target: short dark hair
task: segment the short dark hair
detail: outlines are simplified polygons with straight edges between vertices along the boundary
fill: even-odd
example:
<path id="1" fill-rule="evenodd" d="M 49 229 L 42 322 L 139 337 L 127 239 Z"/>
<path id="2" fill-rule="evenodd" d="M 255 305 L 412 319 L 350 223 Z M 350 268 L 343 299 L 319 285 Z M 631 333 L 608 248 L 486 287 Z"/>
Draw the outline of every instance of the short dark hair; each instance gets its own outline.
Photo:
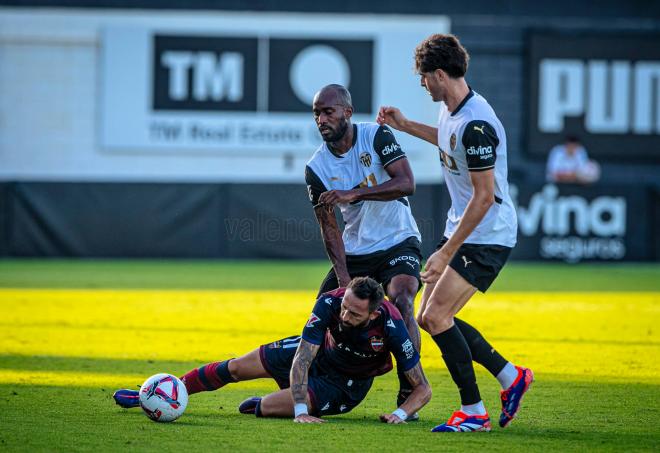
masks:
<path id="1" fill-rule="evenodd" d="M 380 284 L 370 277 L 357 277 L 352 279 L 347 288 L 351 290 L 355 296 L 362 300 L 367 299 L 369 300 L 369 312 L 372 312 L 378 309 L 381 305 L 384 298 L 384 292 Z"/>
<path id="2" fill-rule="evenodd" d="M 420 73 L 426 73 L 441 69 L 453 78 L 459 78 L 464 76 L 467 71 L 469 59 L 469 54 L 461 44 L 456 36 L 449 34 L 433 34 L 420 43 L 415 50 L 415 60 L 416 70 Z"/>
<path id="3" fill-rule="evenodd" d="M 577 144 L 580 143 L 579 137 L 577 135 L 573 134 L 566 135 L 565 142 L 569 143 L 573 143 Z"/>
<path id="4" fill-rule="evenodd" d="M 353 108 L 351 95 L 347 88 L 339 84 L 330 84 L 323 87 L 318 93 L 329 91 L 335 92 L 338 103 L 343 106 Z"/>

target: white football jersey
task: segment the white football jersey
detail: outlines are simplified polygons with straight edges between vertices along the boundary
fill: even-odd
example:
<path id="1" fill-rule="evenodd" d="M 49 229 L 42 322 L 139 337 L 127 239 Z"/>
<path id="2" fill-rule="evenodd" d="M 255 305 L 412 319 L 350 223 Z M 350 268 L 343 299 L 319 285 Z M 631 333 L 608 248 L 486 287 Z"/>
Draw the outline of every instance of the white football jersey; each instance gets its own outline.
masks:
<path id="1" fill-rule="evenodd" d="M 374 123 L 355 123 L 354 128 L 354 144 L 346 153 L 339 155 L 332 152 L 324 142 L 307 163 L 305 174 L 310 200 L 314 206 L 322 192 L 332 190 L 349 190 L 360 187 L 373 186 L 383 183 L 391 179 L 386 170 L 389 164 L 406 157 L 389 127 Z M 393 201 L 362 201 L 338 204 L 345 224 L 342 237 L 347 255 L 362 255 L 388 249 L 410 237 L 415 237 L 421 241 L 421 237 L 412 213 L 407 196 Z"/>
<path id="2" fill-rule="evenodd" d="M 473 189 L 469 172 L 494 169 L 495 183 L 495 201 L 479 224 L 464 242 L 474 244 L 491 244 L 512 247 L 516 244 L 517 234 L 517 218 L 515 209 L 509 193 L 507 177 L 507 148 L 505 131 L 494 111 L 485 99 L 472 90 L 454 112 L 449 112 L 445 103 L 441 103 L 438 124 L 438 143 L 443 172 L 451 200 L 451 206 L 448 212 L 444 235 L 449 238 L 455 231 L 460 220 L 473 193 Z"/>

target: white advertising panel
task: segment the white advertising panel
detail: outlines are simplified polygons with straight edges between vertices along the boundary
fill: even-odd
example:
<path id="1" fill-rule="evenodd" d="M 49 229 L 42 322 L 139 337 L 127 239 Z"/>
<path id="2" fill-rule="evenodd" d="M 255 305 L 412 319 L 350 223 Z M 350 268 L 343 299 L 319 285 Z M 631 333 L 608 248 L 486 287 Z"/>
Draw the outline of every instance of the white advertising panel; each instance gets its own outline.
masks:
<path id="1" fill-rule="evenodd" d="M 449 32 L 449 20 L 444 17 L 425 17 L 294 14 L 280 15 L 251 13 L 240 15 L 217 15 L 212 19 L 194 20 L 123 26 L 111 24 L 102 29 L 101 104 L 101 147 L 108 151 L 189 153 L 193 151 L 213 154 L 256 155 L 289 153 L 308 156 L 322 142 L 311 116 L 311 104 L 314 93 L 325 84 L 339 83 L 348 87 L 353 97 L 355 121 L 373 121 L 379 105 L 398 105 L 409 117 L 430 123 L 434 123 L 437 108 L 417 82 L 413 70 L 413 50 L 420 40 L 431 34 Z M 422 141 L 397 134 L 406 151 L 430 150 Z"/>

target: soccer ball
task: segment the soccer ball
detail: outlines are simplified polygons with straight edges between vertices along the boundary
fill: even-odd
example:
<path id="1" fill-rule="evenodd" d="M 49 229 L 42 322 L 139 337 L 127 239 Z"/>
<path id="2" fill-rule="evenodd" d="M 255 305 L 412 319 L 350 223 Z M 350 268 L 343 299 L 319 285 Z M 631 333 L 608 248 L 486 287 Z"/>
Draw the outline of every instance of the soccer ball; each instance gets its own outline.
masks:
<path id="1" fill-rule="evenodd" d="M 188 399 L 188 394 L 184 383 L 176 377 L 169 374 L 162 373 L 149 377 L 141 387 L 139 393 L 139 402 L 141 407 L 148 417 L 157 422 L 170 422 L 175 420 L 182 415 L 187 405 Z"/>

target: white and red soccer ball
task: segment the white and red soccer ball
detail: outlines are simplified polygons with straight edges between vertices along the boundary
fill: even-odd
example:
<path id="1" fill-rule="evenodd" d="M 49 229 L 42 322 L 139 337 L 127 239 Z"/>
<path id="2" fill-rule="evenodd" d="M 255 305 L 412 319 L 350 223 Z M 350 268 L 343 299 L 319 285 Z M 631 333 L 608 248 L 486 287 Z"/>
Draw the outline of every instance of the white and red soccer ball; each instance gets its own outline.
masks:
<path id="1" fill-rule="evenodd" d="M 139 402 L 141 407 L 148 417 L 157 422 L 170 422 L 175 420 L 181 416 L 185 410 L 188 402 L 188 394 L 184 383 L 176 377 L 169 374 L 162 373 L 149 377 L 141 387 L 139 393 Z"/>

